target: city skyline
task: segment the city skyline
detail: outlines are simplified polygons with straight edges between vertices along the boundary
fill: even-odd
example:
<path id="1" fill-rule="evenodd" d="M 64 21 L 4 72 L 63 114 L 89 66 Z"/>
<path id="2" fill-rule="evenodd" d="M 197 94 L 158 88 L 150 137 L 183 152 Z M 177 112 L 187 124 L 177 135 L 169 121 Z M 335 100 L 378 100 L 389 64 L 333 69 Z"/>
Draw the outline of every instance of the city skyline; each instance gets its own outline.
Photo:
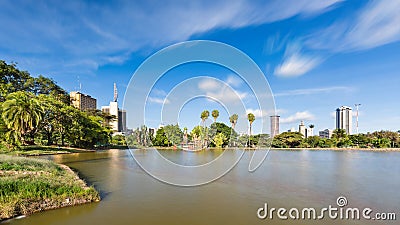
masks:
<path id="1" fill-rule="evenodd" d="M 56 3 L 46 2 L 35 3 L 2 1 L 0 5 L 0 22 L 10 31 L 0 37 L 0 58 L 10 62 L 18 62 L 18 68 L 29 71 L 35 77 L 41 74 L 51 77 L 69 92 L 80 90 L 98 99 L 97 106 L 107 105 L 113 98 L 112 83 L 116 82 L 119 88 L 118 93 L 122 102 L 126 87 L 132 74 L 145 59 L 162 48 L 180 41 L 204 39 L 218 41 L 234 46 L 251 57 L 264 73 L 274 94 L 277 112 L 280 117 L 280 130 L 287 130 L 298 125 L 301 120 L 308 124 L 315 124 L 315 131 L 335 128 L 335 109 L 342 105 L 352 106 L 357 103 L 362 103 L 359 112 L 359 133 L 379 130 L 399 131 L 399 124 L 392 121 L 400 121 L 400 106 L 392 103 L 398 100 L 397 86 L 400 82 L 398 59 L 400 50 L 400 29 L 397 25 L 399 2 L 329 0 L 331 1 L 303 1 L 299 4 L 286 4 L 282 2 L 251 2 L 235 1 L 231 4 L 223 1 L 206 1 L 202 4 L 186 3 L 177 4 L 168 1 L 162 6 L 156 4 L 122 1 L 113 4 L 84 1 L 78 6 L 68 2 L 61 6 Z M 161 80 L 151 99 L 151 104 L 160 105 L 172 88 L 168 84 L 193 76 L 209 75 L 236 86 L 245 100 L 249 94 L 249 90 L 227 71 L 216 68 L 194 66 L 190 68 L 177 68 L 176 77 L 170 80 Z M 212 104 L 206 108 L 208 101 L 199 101 L 186 114 L 197 117 L 205 109 L 219 109 L 221 113 L 220 120 L 228 123 L 227 113 L 222 113 L 223 108 Z M 189 118 L 182 117 L 182 124 L 191 127 L 199 122 Z M 247 109 L 258 117 L 259 113 L 254 107 Z M 209 90 L 215 96 L 228 96 L 221 93 Z M 149 121 L 151 127 L 158 127 L 158 122 Z M 254 125 L 256 131 L 260 119 L 256 118 Z M 208 88 L 199 84 L 199 88 Z M 58 19 L 51 23 L 53 17 Z M 212 18 L 205 21 L 206 16 Z"/>

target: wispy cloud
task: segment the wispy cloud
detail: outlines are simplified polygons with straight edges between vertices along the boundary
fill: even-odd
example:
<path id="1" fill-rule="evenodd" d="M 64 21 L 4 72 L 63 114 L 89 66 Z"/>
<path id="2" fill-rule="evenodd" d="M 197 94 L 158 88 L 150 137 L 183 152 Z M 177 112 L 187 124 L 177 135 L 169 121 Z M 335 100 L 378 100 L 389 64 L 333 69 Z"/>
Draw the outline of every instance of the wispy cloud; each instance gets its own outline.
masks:
<path id="1" fill-rule="evenodd" d="M 230 85 L 236 87 L 240 87 L 238 86 L 242 85 L 243 81 L 241 79 L 234 75 L 229 75 L 226 80 L 226 83 Z"/>
<path id="2" fill-rule="evenodd" d="M 168 104 L 170 103 L 168 99 L 156 97 L 148 97 L 148 101 L 152 103 L 161 104 Z"/>
<path id="3" fill-rule="evenodd" d="M 287 123 L 291 123 L 303 120 L 314 120 L 315 118 L 315 116 L 311 113 L 307 111 L 302 111 L 304 112 L 296 112 L 295 114 L 285 118 L 281 118 L 280 121 L 280 122 L 284 124 Z"/>
<path id="4" fill-rule="evenodd" d="M 347 91 L 345 92 L 353 91 L 353 88 L 344 86 L 333 86 L 331 87 L 312 88 L 306 89 L 299 89 L 291 90 L 280 92 L 274 94 L 274 97 L 290 96 L 305 95 L 309 95 L 325 93 L 331 93 L 337 91 Z"/>
<path id="5" fill-rule="evenodd" d="M 215 79 L 205 79 L 198 83 L 198 88 L 204 91 L 216 91 L 220 89 L 223 84 L 217 80 Z"/>
<path id="6" fill-rule="evenodd" d="M 282 20 L 298 15 L 310 15 L 326 11 L 340 0 L 297 0 L 294 5 L 292 1 L 245 1 L 241 0 L 231 1 L 218 0 L 206 1 L 164 1 L 160 2 L 148 1 L 134 1 L 122 0 L 110 2 L 82 1 L 66 1 L 61 6 L 58 2 L 49 1 L 29 2 L 31 1 L 0 1 L 0 23 L 3 27 L 7 27 L 7 35 L 0 35 L 0 48 L 6 60 L 18 61 L 26 69 L 43 73 L 51 71 L 57 73 L 61 72 L 75 74 L 81 70 L 84 75 L 89 71 L 95 72 L 99 66 L 110 64 L 119 64 L 127 60 L 132 53 L 141 50 L 158 48 L 174 42 L 187 40 L 193 35 L 219 28 L 237 28 Z M 90 60 L 94 62 L 89 66 L 82 65 L 71 73 L 71 68 L 66 68 L 65 64 L 74 64 Z M 29 59 L 34 53 L 37 63 L 29 64 Z"/>
<path id="7" fill-rule="evenodd" d="M 302 55 L 298 53 L 294 53 L 289 56 L 285 57 L 283 62 L 276 68 L 274 74 L 278 76 L 285 77 L 293 77 L 302 75 L 308 72 L 320 64 L 321 60 L 321 59 L 317 57 L 313 57 L 305 55 Z"/>
<path id="8" fill-rule="evenodd" d="M 307 41 L 307 45 L 315 49 L 327 49 L 335 52 L 344 51 L 355 51 L 369 49 L 395 42 L 400 40 L 400 1 L 383 1 L 373 0 L 365 5 L 364 8 L 355 15 L 339 19 L 330 26 L 317 32 L 309 37 Z"/>
<path id="9" fill-rule="evenodd" d="M 240 102 L 244 100 L 245 98 L 249 96 L 248 93 L 240 91 L 236 89 L 233 88 L 231 84 L 234 80 L 232 78 L 228 77 L 226 81 L 220 81 L 216 79 L 212 78 L 209 78 L 205 79 L 198 83 L 198 88 L 206 93 L 205 94 L 205 95 L 218 100 L 222 102 L 226 102 L 230 103 L 235 102 Z M 235 84 L 238 84 L 236 80 L 235 79 Z"/>

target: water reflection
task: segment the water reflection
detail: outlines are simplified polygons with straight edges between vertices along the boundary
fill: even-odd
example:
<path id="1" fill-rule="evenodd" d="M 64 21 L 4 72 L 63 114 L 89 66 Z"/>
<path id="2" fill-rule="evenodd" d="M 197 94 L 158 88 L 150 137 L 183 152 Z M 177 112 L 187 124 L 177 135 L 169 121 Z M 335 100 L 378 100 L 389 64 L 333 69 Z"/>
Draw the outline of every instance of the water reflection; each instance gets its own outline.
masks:
<path id="1" fill-rule="evenodd" d="M 343 195 L 347 197 L 351 206 L 358 207 L 369 207 L 381 211 L 398 211 L 400 195 L 400 153 L 394 152 L 377 153 L 373 152 L 308 151 L 271 151 L 263 165 L 252 174 L 247 171 L 250 156 L 248 151 L 233 170 L 225 176 L 213 183 L 203 186 L 191 188 L 176 187 L 159 182 L 143 172 L 131 158 L 127 151 L 114 150 L 101 152 L 51 156 L 53 160 L 71 166 L 104 193 L 109 193 L 100 203 L 91 204 L 75 207 L 53 210 L 32 215 L 26 218 L 9 222 L 11 224 L 97 224 L 198 224 L 362 224 L 377 224 L 377 221 L 328 220 L 318 221 L 281 221 L 276 219 L 264 221 L 257 219 L 256 210 L 266 202 L 273 207 L 323 207 L 335 203 L 338 196 Z M 162 153 L 175 160 L 186 160 L 183 153 L 166 151 Z M 215 156 L 206 155 L 211 153 L 202 153 L 195 156 L 205 158 L 198 161 L 207 160 Z"/>

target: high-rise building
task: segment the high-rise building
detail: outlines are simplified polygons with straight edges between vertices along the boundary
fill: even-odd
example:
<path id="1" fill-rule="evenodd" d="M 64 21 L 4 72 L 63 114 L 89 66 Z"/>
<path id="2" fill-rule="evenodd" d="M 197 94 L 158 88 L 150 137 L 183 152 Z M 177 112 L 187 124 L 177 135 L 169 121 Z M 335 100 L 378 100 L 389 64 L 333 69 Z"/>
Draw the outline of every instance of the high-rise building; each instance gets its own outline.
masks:
<path id="1" fill-rule="evenodd" d="M 102 106 L 101 110 L 105 113 L 107 113 L 113 116 L 114 116 L 115 119 L 111 120 L 108 125 L 110 126 L 114 133 L 119 132 L 125 132 L 127 131 L 126 120 L 126 110 L 121 109 L 118 107 L 117 96 L 117 92 L 116 85 L 114 82 L 114 101 L 110 102 L 110 106 Z"/>
<path id="2" fill-rule="evenodd" d="M 352 133 L 352 108 L 347 106 L 341 106 L 341 107 L 336 109 L 336 129 L 344 129 L 348 135 Z"/>
<path id="3" fill-rule="evenodd" d="M 97 108 L 97 103 L 96 99 L 90 96 L 91 95 L 86 95 L 82 93 L 77 91 L 72 91 L 74 92 L 70 92 L 71 105 L 80 110 L 95 109 Z"/>
<path id="4" fill-rule="evenodd" d="M 274 116 L 270 116 L 271 129 L 270 133 L 271 131 L 271 138 L 272 138 L 277 135 L 279 134 L 279 120 L 280 116 L 276 115 L 272 115 Z"/>
<path id="5" fill-rule="evenodd" d="M 299 133 L 301 133 L 305 139 L 306 137 L 307 139 L 307 130 L 306 126 L 305 126 L 303 121 L 302 120 L 299 126 Z"/>

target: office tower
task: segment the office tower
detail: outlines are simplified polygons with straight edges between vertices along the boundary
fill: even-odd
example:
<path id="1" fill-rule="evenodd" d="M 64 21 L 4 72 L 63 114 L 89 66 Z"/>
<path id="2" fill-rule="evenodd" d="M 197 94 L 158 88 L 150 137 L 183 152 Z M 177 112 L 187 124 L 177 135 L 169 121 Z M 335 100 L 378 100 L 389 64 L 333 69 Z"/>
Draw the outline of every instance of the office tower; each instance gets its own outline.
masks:
<path id="1" fill-rule="evenodd" d="M 336 129 L 344 129 L 348 135 L 352 133 L 352 108 L 347 106 L 341 106 L 341 107 L 336 109 Z"/>
<path id="2" fill-rule="evenodd" d="M 111 101 L 109 106 L 102 106 L 101 110 L 105 113 L 112 115 L 116 119 L 109 121 L 108 125 L 110 126 L 114 133 L 119 132 L 125 132 L 127 131 L 126 120 L 126 110 L 121 109 L 118 107 L 118 103 L 117 98 L 118 97 L 116 84 L 114 82 L 114 97 L 112 103 Z"/>

